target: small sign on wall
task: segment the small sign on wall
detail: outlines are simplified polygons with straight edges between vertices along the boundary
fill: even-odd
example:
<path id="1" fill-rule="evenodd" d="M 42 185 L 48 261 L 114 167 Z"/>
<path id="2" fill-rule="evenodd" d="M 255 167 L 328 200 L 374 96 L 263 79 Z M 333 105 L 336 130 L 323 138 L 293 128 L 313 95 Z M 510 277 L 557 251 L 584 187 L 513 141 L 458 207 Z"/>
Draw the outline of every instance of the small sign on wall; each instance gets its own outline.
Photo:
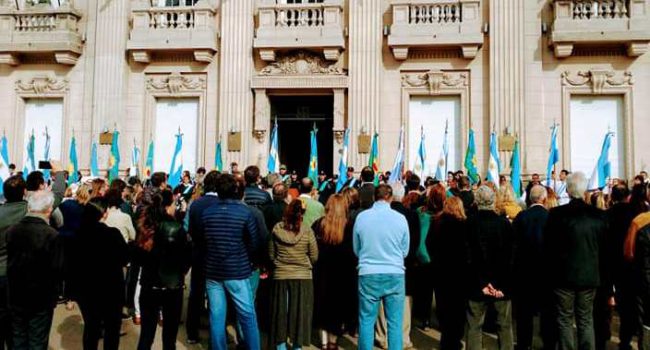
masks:
<path id="1" fill-rule="evenodd" d="M 113 133 L 109 132 L 101 132 L 99 136 L 99 144 L 102 145 L 111 145 L 112 143 L 113 137 Z"/>
<path id="2" fill-rule="evenodd" d="M 513 135 L 509 134 L 505 134 L 507 135 L 501 135 L 498 140 L 499 144 L 499 151 L 506 152 L 510 152 L 514 150 L 516 139 Z"/>
<path id="3" fill-rule="evenodd" d="M 371 136 L 366 134 L 362 134 L 358 136 L 358 152 L 361 154 L 366 154 L 370 153 L 371 141 Z"/>
<path id="4" fill-rule="evenodd" d="M 241 150 L 241 132 L 229 132 L 228 135 L 228 151 L 233 152 L 240 152 Z"/>

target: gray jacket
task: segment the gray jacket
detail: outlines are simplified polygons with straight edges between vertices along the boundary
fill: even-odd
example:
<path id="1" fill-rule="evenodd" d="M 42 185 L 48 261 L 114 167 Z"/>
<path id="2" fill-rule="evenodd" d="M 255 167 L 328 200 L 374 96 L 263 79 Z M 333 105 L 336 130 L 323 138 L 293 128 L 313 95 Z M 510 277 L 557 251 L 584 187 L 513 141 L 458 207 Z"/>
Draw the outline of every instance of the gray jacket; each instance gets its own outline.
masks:
<path id="1" fill-rule="evenodd" d="M 6 203 L 0 206 L 0 277 L 5 277 L 7 270 L 7 251 L 6 232 L 9 227 L 19 222 L 27 213 L 27 202 L 25 201 Z"/>

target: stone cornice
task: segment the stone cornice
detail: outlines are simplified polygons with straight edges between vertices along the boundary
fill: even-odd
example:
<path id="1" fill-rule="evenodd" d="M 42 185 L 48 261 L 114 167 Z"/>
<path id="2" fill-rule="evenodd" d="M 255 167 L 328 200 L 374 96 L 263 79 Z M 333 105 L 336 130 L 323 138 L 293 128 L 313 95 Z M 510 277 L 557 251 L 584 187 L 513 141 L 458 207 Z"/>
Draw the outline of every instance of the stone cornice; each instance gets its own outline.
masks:
<path id="1" fill-rule="evenodd" d="M 22 79 L 16 81 L 15 86 L 16 92 L 26 94 L 33 93 L 38 95 L 57 94 L 68 92 L 69 84 L 68 80 L 64 78 L 39 76 L 41 77 L 35 77 L 27 81 L 23 81 Z"/>
<path id="2" fill-rule="evenodd" d="M 563 86 L 584 87 L 590 87 L 593 93 L 597 94 L 602 93 L 605 89 L 613 87 L 629 86 L 635 84 L 631 72 L 627 71 L 618 76 L 616 72 L 612 70 L 598 69 L 592 69 L 588 71 L 579 71 L 574 74 L 572 74 L 568 71 L 563 72 L 561 76 Z"/>
<path id="3" fill-rule="evenodd" d="M 325 76 L 254 76 L 251 81 L 251 88 L 256 89 L 272 89 L 311 88 L 347 88 L 349 83 L 348 77 L 343 75 L 333 76 L 323 75 Z"/>

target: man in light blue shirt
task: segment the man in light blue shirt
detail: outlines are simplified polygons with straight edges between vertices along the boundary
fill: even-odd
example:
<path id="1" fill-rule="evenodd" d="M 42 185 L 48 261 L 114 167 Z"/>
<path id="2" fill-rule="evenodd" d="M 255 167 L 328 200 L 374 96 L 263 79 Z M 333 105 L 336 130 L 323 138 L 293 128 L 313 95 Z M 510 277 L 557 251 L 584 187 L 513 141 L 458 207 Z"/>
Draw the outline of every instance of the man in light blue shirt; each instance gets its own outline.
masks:
<path id="1" fill-rule="evenodd" d="M 392 199 L 392 190 L 390 186 L 382 184 L 375 189 L 375 204 L 369 209 L 364 211 L 359 214 L 354 225 L 353 236 L 354 253 L 359 257 L 359 338 L 358 349 L 363 350 L 369 350 L 373 349 L 374 333 L 374 325 L 377 319 L 379 303 L 383 300 L 388 326 L 388 350 L 402 350 L 402 327 L 404 307 L 405 290 L 404 271 L 404 260 L 408 253 L 409 247 L 409 231 L 407 222 L 404 216 L 390 208 L 390 203 Z"/>

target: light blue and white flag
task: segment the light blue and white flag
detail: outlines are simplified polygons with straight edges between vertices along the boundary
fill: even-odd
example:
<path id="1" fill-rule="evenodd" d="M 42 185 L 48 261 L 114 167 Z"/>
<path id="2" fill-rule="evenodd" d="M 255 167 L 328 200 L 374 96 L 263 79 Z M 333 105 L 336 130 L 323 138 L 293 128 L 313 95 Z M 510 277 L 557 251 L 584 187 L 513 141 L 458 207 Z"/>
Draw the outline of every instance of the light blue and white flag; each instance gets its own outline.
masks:
<path id="1" fill-rule="evenodd" d="M 216 146 L 215 155 L 215 170 L 221 172 L 223 171 L 222 147 L 221 140 L 221 139 L 220 138 Z"/>
<path id="2" fill-rule="evenodd" d="M 308 171 L 308 176 L 312 180 L 314 184 L 318 185 L 318 175 L 319 171 L 318 160 L 317 134 L 318 130 L 314 124 L 313 128 L 310 132 L 310 157 Z"/>
<path id="3" fill-rule="evenodd" d="M 0 156 L 2 157 L 5 164 L 10 164 L 8 148 L 8 141 L 6 135 L 3 134 L 2 138 L 0 142 Z"/>
<path id="4" fill-rule="evenodd" d="M 551 186 L 551 177 L 554 166 L 558 163 L 559 159 L 559 150 L 557 144 L 557 139 L 558 125 L 554 124 L 552 127 L 550 147 L 549 152 L 549 156 L 547 166 L 547 171 L 546 178 L 547 186 Z"/>
<path id="5" fill-rule="evenodd" d="M 279 163 L 278 140 L 278 125 L 276 120 L 273 127 L 271 135 L 271 141 L 269 157 L 267 163 L 268 173 L 274 173 L 279 172 L 280 163 Z"/>
<path id="6" fill-rule="evenodd" d="M 28 138 L 26 145 L 26 151 L 23 166 L 23 177 L 26 179 L 29 174 L 30 173 L 36 170 L 35 155 L 35 138 L 33 129 L 31 134 Z"/>
<path id="7" fill-rule="evenodd" d="M 43 160 L 45 161 L 49 161 L 50 159 L 49 153 L 50 153 L 51 138 L 47 127 L 45 127 L 45 138 L 44 155 Z M 50 177 L 50 170 L 46 169 L 43 170 L 43 175 L 46 182 L 46 183 L 49 181 Z"/>
<path id="8" fill-rule="evenodd" d="M 511 179 L 512 187 L 516 197 L 519 198 L 522 196 L 521 168 L 520 149 L 519 143 L 518 139 L 515 143 L 510 165 L 511 169 Z"/>
<path id="9" fill-rule="evenodd" d="M 183 135 L 179 129 L 178 133 L 179 134 L 175 135 L 176 139 L 176 143 L 174 152 L 170 168 L 168 180 L 168 184 L 173 188 L 174 188 L 179 184 L 182 171 L 182 160 L 177 158 L 181 157 L 182 147 L 182 139 Z"/>
<path id="10" fill-rule="evenodd" d="M 97 143 L 93 141 L 91 151 L 90 168 L 90 172 L 92 177 L 99 177 L 98 156 Z"/>
<path id="11" fill-rule="evenodd" d="M 422 176 L 421 175 L 421 180 L 424 181 L 423 176 L 425 172 L 426 156 L 425 136 L 424 131 L 422 126 L 421 128 L 421 136 L 420 143 L 418 149 L 418 159 L 420 171 Z"/>
<path id="12" fill-rule="evenodd" d="M 498 189 L 499 185 L 500 163 L 498 151 L 498 140 L 495 132 L 493 131 L 490 136 L 490 154 L 489 159 L 487 176 L 487 180 L 493 182 Z"/>
<path id="13" fill-rule="evenodd" d="M 447 171 L 448 147 L 448 120 L 446 123 L 444 136 L 442 149 L 438 160 L 436 169 L 435 178 L 439 181 L 444 181 L 446 176 Z"/>
<path id="14" fill-rule="evenodd" d="M 402 178 L 402 172 L 404 165 L 404 142 L 405 144 L 404 135 L 404 126 L 402 126 L 400 130 L 398 149 L 397 153 L 395 157 L 394 165 L 391 171 L 391 174 L 389 178 L 389 183 L 393 183 L 400 182 Z"/>
<path id="15" fill-rule="evenodd" d="M 6 179 L 10 176 L 8 167 L 9 165 L 4 156 L 0 156 L 0 195 L 3 195 L 3 184 Z M 4 148 L 4 144 L 0 146 Z"/>
<path id="16" fill-rule="evenodd" d="M 609 158 L 609 153 L 612 137 L 615 135 L 611 132 L 608 132 L 605 136 L 601 149 L 601 153 L 599 157 L 596 165 L 592 173 L 591 178 L 589 182 L 588 190 L 601 189 L 605 187 L 607 183 L 607 179 L 611 176 L 611 164 Z"/>
<path id="17" fill-rule="evenodd" d="M 341 191 L 345 183 L 348 181 L 347 176 L 347 160 L 348 156 L 349 134 L 349 129 L 346 129 L 344 135 L 343 147 L 340 160 L 338 169 L 339 173 L 339 177 L 337 182 L 336 191 L 337 193 Z"/>
<path id="18" fill-rule="evenodd" d="M 132 148 L 131 157 L 131 163 L 129 171 L 129 176 L 134 177 L 140 177 L 139 163 L 141 151 L 137 146 L 136 141 L 134 138 L 133 150 Z"/>

